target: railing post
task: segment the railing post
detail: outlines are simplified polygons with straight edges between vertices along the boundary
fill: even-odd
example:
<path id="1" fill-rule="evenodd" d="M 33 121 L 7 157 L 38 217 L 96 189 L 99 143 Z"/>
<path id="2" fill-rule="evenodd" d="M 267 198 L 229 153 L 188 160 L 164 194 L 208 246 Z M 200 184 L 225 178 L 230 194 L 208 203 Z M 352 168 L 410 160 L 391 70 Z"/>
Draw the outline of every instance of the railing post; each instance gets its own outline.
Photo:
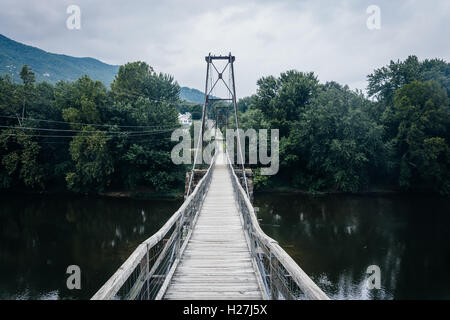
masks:
<path id="1" fill-rule="evenodd" d="M 182 222 L 184 215 L 184 211 L 183 214 L 180 218 L 176 223 L 175 229 L 174 231 L 176 234 L 175 253 L 174 258 L 178 257 L 181 243 L 181 236 L 180 234 Z"/>
<path id="2" fill-rule="evenodd" d="M 149 246 L 147 242 L 146 247 L 147 250 L 146 255 L 147 264 L 146 267 L 146 274 L 145 276 L 147 280 L 146 282 L 147 290 L 147 300 L 150 300 L 150 283 L 149 270 L 149 257 L 150 253 L 149 250 Z"/>
<path id="3" fill-rule="evenodd" d="M 278 267 L 278 263 L 277 259 L 274 258 L 272 252 L 270 251 L 269 261 L 270 269 L 270 281 L 271 299 L 274 300 L 278 300 L 279 298 L 279 292 L 277 286 L 278 282 L 276 278 L 277 278 Z"/>

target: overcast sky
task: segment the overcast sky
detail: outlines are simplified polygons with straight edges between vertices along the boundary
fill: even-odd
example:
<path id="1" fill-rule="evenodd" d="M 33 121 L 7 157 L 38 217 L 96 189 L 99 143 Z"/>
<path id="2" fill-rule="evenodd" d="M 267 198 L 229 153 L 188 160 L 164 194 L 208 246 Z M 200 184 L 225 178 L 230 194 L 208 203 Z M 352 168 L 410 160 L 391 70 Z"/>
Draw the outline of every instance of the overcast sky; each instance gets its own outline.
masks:
<path id="1" fill-rule="evenodd" d="M 276 75 L 287 70 L 314 71 L 322 82 L 333 80 L 363 90 L 366 86 L 366 76 L 376 68 L 386 65 L 391 60 L 404 59 L 412 53 L 421 59 L 438 57 L 450 61 L 450 0 L 346 1 L 327 0 L 283 1 L 279 0 L 251 1 L 240 0 L 212 1 L 162 0 L 155 1 L 115 0 L 42 0 L 36 1 L 0 0 L 0 33 L 17 41 L 41 48 L 47 51 L 81 57 L 93 57 L 110 64 L 121 64 L 142 59 L 159 71 L 172 74 L 181 85 L 200 89 L 204 88 L 205 66 L 204 56 L 211 52 L 215 54 L 226 54 L 230 51 L 236 56 L 235 71 L 238 98 L 254 93 L 256 89 L 256 82 L 261 76 Z M 81 10 L 81 30 L 69 30 L 66 26 L 67 15 L 66 10 L 70 4 L 77 4 Z M 378 5 L 381 11 L 381 30 L 369 30 L 365 24 L 370 15 L 365 12 L 369 5 Z"/>

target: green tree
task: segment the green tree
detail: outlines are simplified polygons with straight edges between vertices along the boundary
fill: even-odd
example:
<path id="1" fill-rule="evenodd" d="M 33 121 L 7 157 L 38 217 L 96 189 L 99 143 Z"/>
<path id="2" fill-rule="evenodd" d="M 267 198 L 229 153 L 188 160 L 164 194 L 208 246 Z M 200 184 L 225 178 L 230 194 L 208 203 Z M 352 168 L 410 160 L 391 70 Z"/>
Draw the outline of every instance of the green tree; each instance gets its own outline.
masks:
<path id="1" fill-rule="evenodd" d="M 17 97 L 14 93 L 18 91 L 19 86 L 15 83 L 14 83 L 9 75 L 0 76 L 0 116 L 12 116 L 17 114 L 18 108 L 18 102 Z M 9 118 L 4 118 L 2 123 L 8 124 L 17 123 L 17 120 Z"/>
<path id="2" fill-rule="evenodd" d="M 316 93 L 319 87 L 319 83 L 316 76 L 312 73 L 305 73 L 291 70 L 281 74 L 279 78 L 271 76 L 263 78 L 257 81 L 258 89 L 254 101 L 254 105 L 255 109 L 259 109 L 263 114 L 265 119 L 271 128 L 276 128 L 280 130 L 280 137 L 284 137 L 288 135 L 289 129 L 292 121 L 297 121 L 304 110 L 309 104 L 311 99 Z"/>
<path id="3" fill-rule="evenodd" d="M 34 141 L 33 141 L 31 136 L 23 133 L 20 129 L 6 129 L 8 130 L 3 130 L 0 136 L 0 185 L 2 188 L 21 187 L 21 186 L 33 188 L 36 187 L 43 187 L 43 172 L 41 167 L 37 160 L 40 150 L 39 145 Z"/>
<path id="4" fill-rule="evenodd" d="M 289 137 L 281 141 L 282 146 L 280 151 L 281 163 L 293 178 L 294 184 L 314 190 L 328 189 L 355 192 L 368 186 L 371 168 L 380 166 L 380 154 L 383 150 L 382 133 L 382 127 L 374 123 L 364 111 L 363 105 L 368 102 L 363 96 L 335 83 L 326 83 L 316 97 L 312 98 L 310 105 L 297 122 L 292 125 Z"/>
<path id="5" fill-rule="evenodd" d="M 61 83 L 56 88 L 55 94 L 56 98 L 56 105 L 58 109 L 62 110 L 62 116 L 65 121 L 80 123 L 98 123 L 101 121 L 100 110 L 107 102 L 107 92 L 105 86 L 99 81 L 93 81 L 87 76 L 83 76 L 73 83 L 71 84 Z M 79 128 L 79 126 L 75 124 L 74 128 Z"/>
<path id="6" fill-rule="evenodd" d="M 74 163 L 74 170 L 66 174 L 67 187 L 71 190 L 77 192 L 104 191 L 110 184 L 110 177 L 114 170 L 113 160 L 108 149 L 108 139 L 107 132 L 98 130 L 90 126 L 83 128 L 81 133 L 72 139 L 69 151 Z"/>
<path id="7" fill-rule="evenodd" d="M 171 189 L 180 184 L 182 175 L 180 171 L 184 168 L 177 167 L 171 162 L 170 153 L 174 144 L 170 140 L 171 131 L 178 127 L 178 112 L 174 104 L 157 102 L 141 97 L 133 105 L 120 103 L 114 105 L 115 112 L 123 113 L 127 113 L 127 125 L 140 126 L 150 126 L 144 130 L 150 133 L 136 134 L 129 135 L 125 133 L 123 137 L 113 141 L 115 156 L 120 173 L 120 179 L 124 184 L 127 189 L 132 189 L 139 185 L 151 187 L 158 191 Z"/>
<path id="8" fill-rule="evenodd" d="M 177 103 L 180 89 L 179 85 L 175 82 L 172 76 L 163 73 L 157 74 L 154 72 L 153 68 L 144 62 L 138 61 L 139 62 L 128 63 L 120 67 L 117 76 L 111 84 L 111 89 L 116 101 L 128 103 L 127 102 L 134 102 L 137 98 L 142 97 L 154 100 L 163 100 Z"/>
<path id="9" fill-rule="evenodd" d="M 20 75 L 21 78 L 23 82 L 23 86 L 21 87 L 20 88 L 20 94 L 22 98 L 22 122 L 24 121 L 27 103 L 31 100 L 31 98 L 33 95 L 33 87 L 35 80 L 35 75 L 30 68 L 26 65 L 24 65 L 21 70 Z"/>
<path id="10" fill-rule="evenodd" d="M 109 92 L 100 82 L 84 76 L 73 82 L 60 81 L 54 85 L 45 82 L 34 84 L 32 70 L 25 66 L 22 73 L 23 84 L 19 85 L 12 82 L 8 76 L 0 77 L 0 114 L 4 128 L 0 128 L 0 135 L 2 146 L 0 153 L 0 177 L 3 188 L 28 188 L 46 185 L 59 188 L 63 187 L 76 192 L 96 192 L 114 188 L 127 188 L 148 187 L 158 190 L 168 190 L 181 187 L 185 172 L 183 167 L 174 165 L 170 158 L 170 152 L 174 144 L 170 139 L 171 131 L 179 126 L 177 109 L 179 86 L 170 75 L 155 73 L 151 67 L 140 61 L 122 66 Z M 19 116 L 26 107 L 27 118 Z M 22 127 L 16 127 L 18 119 Z"/>
<path id="11" fill-rule="evenodd" d="M 31 68 L 30 68 L 25 64 L 22 68 L 20 74 L 20 78 L 22 79 L 23 83 L 25 86 L 29 86 L 33 84 L 35 81 L 35 74 L 33 73 Z"/>
<path id="12" fill-rule="evenodd" d="M 242 112 L 243 113 L 247 111 L 252 105 L 254 102 L 256 98 L 255 94 L 250 96 L 239 99 L 238 104 L 237 102 L 238 111 Z"/>
<path id="13" fill-rule="evenodd" d="M 112 142 L 117 167 L 120 174 L 116 177 L 116 181 L 121 180 L 127 189 L 132 189 L 138 186 L 147 186 L 159 191 L 168 190 L 177 186 L 181 185 L 184 173 L 180 172 L 185 168 L 177 167 L 171 162 L 170 153 L 174 143 L 170 141 L 171 131 L 178 127 L 179 87 L 170 75 L 156 74 L 150 66 L 142 62 L 128 63 L 121 67 L 117 76 L 111 86 L 115 102 L 109 109 L 110 119 L 117 119 L 116 125 L 138 126 L 151 133 L 141 135 L 137 134 L 125 136 Z"/>
<path id="14" fill-rule="evenodd" d="M 397 62 L 391 61 L 389 65 L 375 70 L 372 74 L 368 75 L 368 84 L 367 91 L 370 97 L 376 98 L 376 103 L 373 103 L 369 112 L 373 119 L 377 122 L 385 126 L 385 139 L 389 140 L 395 137 L 397 125 L 394 121 L 393 112 L 395 91 L 414 81 L 421 81 L 434 80 L 440 83 L 441 86 L 446 89 L 448 94 L 450 93 L 450 64 L 440 59 L 428 59 L 421 61 L 415 56 L 410 56 L 404 61 L 397 60 Z"/>
<path id="15" fill-rule="evenodd" d="M 397 90 L 394 99 L 394 119 L 398 124 L 396 136 L 394 140 L 399 161 L 399 185 L 408 188 L 430 188 L 447 194 L 450 190 L 450 177 L 449 173 L 450 165 L 449 148 L 448 143 L 450 136 L 450 109 L 447 91 L 441 87 L 437 81 L 429 81 L 423 82 L 415 81 Z"/>

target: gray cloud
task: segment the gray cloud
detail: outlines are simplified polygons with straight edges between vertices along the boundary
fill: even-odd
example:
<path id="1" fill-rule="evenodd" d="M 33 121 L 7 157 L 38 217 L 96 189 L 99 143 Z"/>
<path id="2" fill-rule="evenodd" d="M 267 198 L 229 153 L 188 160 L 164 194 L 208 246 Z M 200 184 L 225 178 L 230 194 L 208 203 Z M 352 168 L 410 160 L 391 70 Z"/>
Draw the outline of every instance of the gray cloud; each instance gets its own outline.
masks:
<path id="1" fill-rule="evenodd" d="M 112 64 L 122 64 L 129 61 L 144 60 L 157 70 L 173 74 L 180 84 L 201 89 L 204 84 L 205 63 L 203 57 L 209 52 L 226 55 L 230 50 L 237 57 L 236 68 L 238 96 L 248 95 L 255 91 L 257 78 L 271 74 L 276 75 L 288 69 L 315 72 L 321 81 L 334 80 L 362 90 L 366 85 L 366 76 L 375 68 L 385 65 L 391 60 L 404 59 L 410 54 L 417 54 L 421 59 L 437 57 L 450 60 L 449 26 L 450 4 L 448 0 L 423 1 L 415 0 L 393 1 L 338 1 L 293 1 L 197 1 L 175 0 L 166 1 L 46 0 L 34 1 L 2 0 L 0 14 L 0 32 L 18 41 L 39 47 L 48 51 L 83 57 L 90 56 Z M 79 4 L 82 14 L 82 29 L 77 31 L 66 30 L 65 23 L 67 18 L 66 9 L 71 4 Z M 366 28 L 366 8 L 373 3 L 381 8 L 382 30 L 371 31 Z"/>

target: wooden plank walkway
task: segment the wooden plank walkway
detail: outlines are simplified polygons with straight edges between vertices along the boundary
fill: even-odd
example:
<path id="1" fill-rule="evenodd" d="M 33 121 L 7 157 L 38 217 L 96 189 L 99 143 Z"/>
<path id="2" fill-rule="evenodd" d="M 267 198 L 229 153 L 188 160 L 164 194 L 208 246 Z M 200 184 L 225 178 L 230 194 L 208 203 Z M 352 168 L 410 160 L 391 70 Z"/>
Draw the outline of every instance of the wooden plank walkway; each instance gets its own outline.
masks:
<path id="1" fill-rule="evenodd" d="M 219 154 L 215 165 L 210 186 L 196 224 L 189 241 L 166 291 L 163 299 L 199 299 L 203 300 L 210 299 L 214 300 L 239 299 L 263 299 L 261 289 L 250 253 L 235 199 L 231 180 L 224 157 L 223 151 L 219 146 Z"/>

